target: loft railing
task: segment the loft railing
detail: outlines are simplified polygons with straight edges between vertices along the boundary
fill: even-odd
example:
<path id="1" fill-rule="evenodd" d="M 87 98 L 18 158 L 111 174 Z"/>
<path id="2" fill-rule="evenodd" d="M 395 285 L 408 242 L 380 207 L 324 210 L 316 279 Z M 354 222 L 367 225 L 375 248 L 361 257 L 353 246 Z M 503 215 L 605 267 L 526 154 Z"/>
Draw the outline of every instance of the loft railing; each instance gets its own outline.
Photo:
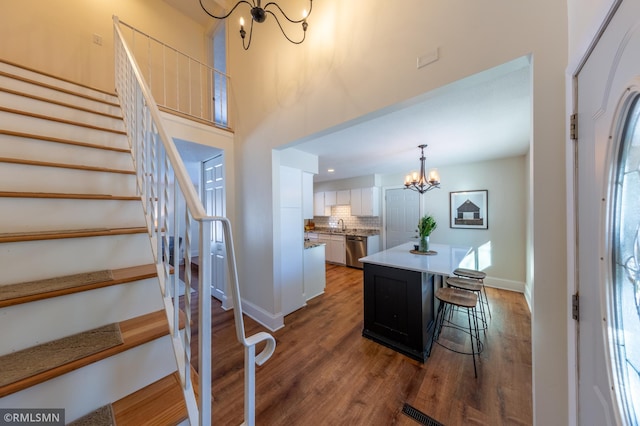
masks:
<path id="1" fill-rule="evenodd" d="M 201 120 L 221 128 L 230 129 L 231 125 L 228 115 L 227 98 L 227 93 L 229 85 L 229 77 L 224 73 L 172 47 L 120 20 L 120 28 L 126 42 L 134 56 L 153 96 L 159 106 L 167 110 Z"/>
<path id="2" fill-rule="evenodd" d="M 244 327 L 241 302 L 231 227 L 228 218 L 208 216 L 189 177 L 172 140 L 163 128 L 158 107 L 121 32 L 118 18 L 114 16 L 114 36 L 116 87 L 122 108 L 136 169 L 138 192 L 142 198 L 161 288 L 172 335 L 173 345 L 191 425 L 209 425 L 211 421 L 211 291 L 212 264 L 211 259 L 212 228 L 217 223 L 221 224 L 225 243 L 227 263 L 230 279 L 237 339 L 245 348 L 245 401 L 244 416 L 245 424 L 253 425 L 255 417 L 255 365 L 261 365 L 269 359 L 275 350 L 275 340 L 269 333 L 261 332 L 246 338 Z M 191 377 L 191 292 L 191 252 L 194 244 L 198 244 L 199 261 L 198 280 L 199 303 L 198 310 L 198 359 L 199 397 L 197 402 Z M 185 277 L 184 305 L 179 303 L 178 260 L 184 251 Z M 180 331 L 180 311 L 185 313 L 184 330 Z M 257 356 L 255 346 L 266 341 L 264 349 Z M 198 236 L 197 243 L 191 240 L 194 234 Z"/>

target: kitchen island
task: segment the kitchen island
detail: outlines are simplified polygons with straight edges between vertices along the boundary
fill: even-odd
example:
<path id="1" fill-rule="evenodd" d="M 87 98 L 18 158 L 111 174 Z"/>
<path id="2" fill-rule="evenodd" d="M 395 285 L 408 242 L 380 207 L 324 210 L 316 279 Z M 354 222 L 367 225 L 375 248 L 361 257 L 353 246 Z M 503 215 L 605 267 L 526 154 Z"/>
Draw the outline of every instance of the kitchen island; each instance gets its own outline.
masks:
<path id="1" fill-rule="evenodd" d="M 459 267 L 464 259 L 471 251 L 470 247 L 453 246 L 442 244 L 430 244 L 429 249 L 437 253 L 428 255 L 411 253 L 415 243 L 410 242 L 359 259 L 364 265 L 364 321 L 363 336 L 397 351 L 413 359 L 424 362 L 429 355 L 431 337 L 433 333 L 436 308 L 434 297 L 435 288 L 442 286 L 446 277 L 450 276 L 453 270 Z"/>

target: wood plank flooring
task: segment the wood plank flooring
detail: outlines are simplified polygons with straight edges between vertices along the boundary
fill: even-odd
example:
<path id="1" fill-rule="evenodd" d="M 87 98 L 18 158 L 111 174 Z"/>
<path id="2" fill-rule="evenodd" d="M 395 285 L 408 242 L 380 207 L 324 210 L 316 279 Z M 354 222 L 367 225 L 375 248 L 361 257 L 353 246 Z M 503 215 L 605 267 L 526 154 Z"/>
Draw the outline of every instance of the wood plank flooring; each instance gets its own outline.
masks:
<path id="1" fill-rule="evenodd" d="M 488 288 L 493 315 L 485 341 L 485 347 L 478 364 L 478 379 L 474 378 L 471 356 L 457 354 L 435 345 L 430 358 L 423 364 L 362 337 L 363 315 L 362 270 L 327 264 L 327 286 L 324 294 L 309 301 L 307 306 L 285 317 L 285 327 L 273 333 L 277 343 L 276 352 L 266 364 L 256 369 L 256 425 L 415 425 L 419 423 L 402 413 L 403 404 L 407 403 L 445 425 L 531 425 L 532 420 L 530 313 L 522 294 Z M 233 313 L 223 311 L 215 299 L 212 317 L 213 341 L 213 424 L 240 424 L 243 419 L 243 349 L 236 339 L 233 324 Z M 244 317 L 247 335 L 266 330 L 250 318 Z M 453 342 L 464 337 L 445 330 L 441 337 Z M 193 365 L 197 368 L 197 339 L 192 340 Z M 197 308 L 197 293 L 193 293 L 192 308 Z"/>

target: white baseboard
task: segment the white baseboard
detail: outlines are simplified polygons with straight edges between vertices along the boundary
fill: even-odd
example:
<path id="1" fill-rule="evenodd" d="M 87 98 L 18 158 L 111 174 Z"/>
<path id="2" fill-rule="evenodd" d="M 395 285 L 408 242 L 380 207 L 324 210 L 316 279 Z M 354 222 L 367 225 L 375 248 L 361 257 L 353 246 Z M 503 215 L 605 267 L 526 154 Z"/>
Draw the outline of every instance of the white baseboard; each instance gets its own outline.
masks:
<path id="1" fill-rule="evenodd" d="M 524 293 L 525 287 L 525 283 L 523 282 L 508 280 L 492 277 L 487 276 L 484 280 L 484 284 L 489 287 L 518 292 L 520 293 Z"/>
<path id="2" fill-rule="evenodd" d="M 271 314 L 258 306 L 244 299 L 243 298 L 242 305 L 243 313 L 261 324 L 273 333 L 284 326 L 284 317 L 280 314 Z"/>

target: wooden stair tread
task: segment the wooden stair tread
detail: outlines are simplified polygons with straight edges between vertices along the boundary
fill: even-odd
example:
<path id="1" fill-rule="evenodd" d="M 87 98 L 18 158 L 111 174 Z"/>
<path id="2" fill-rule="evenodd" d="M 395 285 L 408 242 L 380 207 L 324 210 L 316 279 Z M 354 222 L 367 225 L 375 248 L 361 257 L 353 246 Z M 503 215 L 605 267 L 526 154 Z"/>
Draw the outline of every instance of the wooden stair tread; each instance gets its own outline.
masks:
<path id="1" fill-rule="evenodd" d="M 93 363 L 121 353 L 169 334 L 169 327 L 164 309 L 127 320 L 123 321 L 119 323 L 123 340 L 123 344 L 119 345 L 55 368 L 38 374 L 0 388 L 0 398 L 65 374 Z M 180 327 L 184 327 L 184 318 L 181 314 Z"/>
<path id="2" fill-rule="evenodd" d="M 126 148 L 122 148 L 105 146 L 88 143 L 66 139 L 52 137 L 48 136 L 29 133 L 13 131 L 4 129 L 0 129 L 0 135 L 14 136 L 52 142 L 72 145 L 84 147 L 89 148 L 100 149 L 125 153 L 129 153 L 130 149 Z"/>
<path id="3" fill-rule="evenodd" d="M 120 106 L 116 103 L 112 102 L 67 89 L 45 83 L 22 76 L 4 71 L 0 71 L 0 75 L 4 76 L 57 91 L 58 92 L 64 93 L 91 100 L 114 106 Z M 111 96 L 116 96 L 115 93 L 106 91 L 63 78 L 37 70 L 9 61 L 2 59 L 1 62 L 11 65 L 15 67 L 30 71 L 64 82 L 73 84 L 79 87 L 81 87 Z"/>
<path id="4" fill-rule="evenodd" d="M 51 99 L 43 97 L 28 93 L 18 91 L 3 87 L 0 87 L 0 91 L 13 95 L 16 95 L 21 97 L 43 102 L 54 105 L 60 106 L 71 109 L 75 110 L 89 113 L 118 120 L 122 120 L 122 117 L 98 111 L 88 108 L 82 107 L 72 104 Z"/>
<path id="5" fill-rule="evenodd" d="M 0 111 L 18 115 L 28 116 L 34 118 L 55 122 L 63 124 L 67 124 L 90 129 L 108 132 L 122 135 L 126 135 L 126 132 L 124 131 L 113 129 L 106 127 L 98 126 L 86 123 L 59 118 L 49 116 L 10 108 L 0 106 Z"/>
<path id="6" fill-rule="evenodd" d="M 26 296 L 5 300 L 0 300 L 0 308 L 61 296 L 116 285 L 132 282 L 145 279 L 152 278 L 157 276 L 157 270 L 155 264 L 149 264 L 112 270 L 113 279 L 60 290 Z"/>
<path id="7" fill-rule="evenodd" d="M 105 194 L 84 194 L 62 193 L 32 192 L 24 192 L 0 191 L 0 198 L 30 198 L 53 199 L 71 199 L 94 200 L 108 200 L 131 201 L 139 201 L 141 200 L 140 196 L 124 196 Z"/>
<path id="8" fill-rule="evenodd" d="M 137 173 L 133 170 L 125 170 L 113 169 L 105 167 L 87 166 L 77 164 L 59 163 L 41 161 L 20 159 L 5 157 L 0 157 L 0 162 L 15 164 L 39 166 L 44 167 L 50 167 L 63 168 L 87 171 L 106 172 L 133 175 Z"/>
<path id="9" fill-rule="evenodd" d="M 146 233 L 147 227 L 132 227 L 130 228 L 113 228 L 109 229 L 105 228 L 73 230 L 65 230 L 25 233 L 8 233 L 0 234 L 0 243 L 49 240 L 56 239 L 77 238 L 103 236 L 124 235 Z"/>
<path id="10" fill-rule="evenodd" d="M 187 419 L 188 415 L 180 381 L 179 374 L 175 372 L 117 401 L 112 404 L 115 419 L 117 426 L 161 425 L 175 425 Z"/>

